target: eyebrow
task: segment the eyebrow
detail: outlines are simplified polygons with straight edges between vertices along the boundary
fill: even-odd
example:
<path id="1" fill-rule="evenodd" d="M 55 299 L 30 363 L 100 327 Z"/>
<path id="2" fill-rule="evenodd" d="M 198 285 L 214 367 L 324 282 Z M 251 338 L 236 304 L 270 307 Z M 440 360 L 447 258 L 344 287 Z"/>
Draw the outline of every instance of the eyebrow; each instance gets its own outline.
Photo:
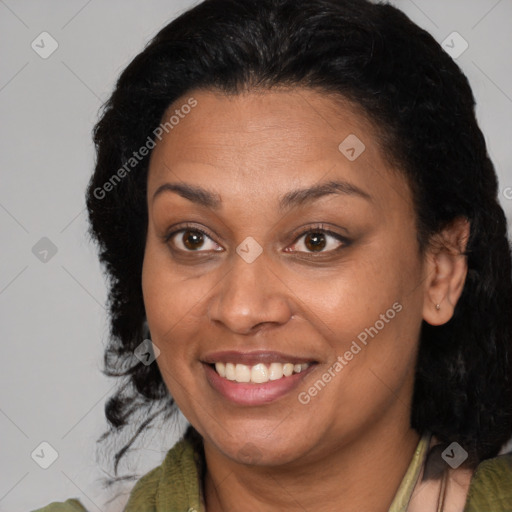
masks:
<path id="1" fill-rule="evenodd" d="M 344 181 L 327 181 L 307 188 L 292 190 L 281 197 L 279 201 L 279 210 L 281 211 L 310 202 L 321 197 L 332 194 L 339 194 L 356 197 L 360 197 L 368 201 L 372 201 L 372 197 L 368 193 L 351 183 Z M 214 210 L 218 210 L 222 204 L 222 200 L 218 194 L 199 186 L 183 183 L 165 183 L 156 190 L 153 196 L 153 201 L 161 194 L 166 191 L 176 192 L 180 196 L 200 205 Z"/>

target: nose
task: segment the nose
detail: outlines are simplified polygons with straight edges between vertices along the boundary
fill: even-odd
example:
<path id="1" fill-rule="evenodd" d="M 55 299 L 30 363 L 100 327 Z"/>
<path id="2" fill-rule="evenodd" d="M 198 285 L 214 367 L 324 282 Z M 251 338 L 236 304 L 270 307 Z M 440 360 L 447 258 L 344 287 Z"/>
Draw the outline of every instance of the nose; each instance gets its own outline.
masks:
<path id="1" fill-rule="evenodd" d="M 293 307 L 292 294 L 287 286 L 279 276 L 277 271 L 263 252 L 250 264 L 237 254 L 233 254 L 231 265 L 217 288 L 217 293 L 212 297 L 208 310 L 210 321 L 238 334 L 251 334 L 271 325 L 278 326 L 283 325 L 290 320 L 293 315 Z"/>

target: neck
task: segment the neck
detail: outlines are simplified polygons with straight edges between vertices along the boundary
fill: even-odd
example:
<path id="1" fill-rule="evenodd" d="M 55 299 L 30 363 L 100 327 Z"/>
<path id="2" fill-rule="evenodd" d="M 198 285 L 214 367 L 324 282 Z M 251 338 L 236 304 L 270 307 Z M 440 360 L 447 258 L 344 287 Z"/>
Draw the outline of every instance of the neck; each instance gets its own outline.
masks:
<path id="1" fill-rule="evenodd" d="M 287 510 L 292 512 L 319 509 L 327 511 L 354 510 L 371 510 L 375 512 L 387 512 L 412 458 L 420 437 L 416 432 L 409 427 L 408 422 L 401 428 L 373 428 L 361 436 L 335 450 L 330 450 L 328 456 L 314 458 L 309 454 L 296 463 L 277 467 L 249 466 L 237 463 L 224 456 L 205 440 L 206 473 L 204 487 L 207 512 L 219 512 L 243 509 L 249 512 L 274 511 Z"/>

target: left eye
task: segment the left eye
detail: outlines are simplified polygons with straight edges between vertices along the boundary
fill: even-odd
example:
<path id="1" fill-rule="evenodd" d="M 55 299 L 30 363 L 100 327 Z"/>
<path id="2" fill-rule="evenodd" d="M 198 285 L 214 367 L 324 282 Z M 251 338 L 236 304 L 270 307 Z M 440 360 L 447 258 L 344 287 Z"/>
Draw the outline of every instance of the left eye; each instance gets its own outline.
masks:
<path id="1" fill-rule="evenodd" d="M 302 246 L 308 250 L 298 252 L 329 252 L 335 250 L 344 244 L 344 240 L 340 235 L 321 229 L 307 231 L 299 236 L 297 240 L 304 239 L 304 242 L 295 242 L 295 245 Z M 329 243 L 329 238 L 332 241 Z"/>

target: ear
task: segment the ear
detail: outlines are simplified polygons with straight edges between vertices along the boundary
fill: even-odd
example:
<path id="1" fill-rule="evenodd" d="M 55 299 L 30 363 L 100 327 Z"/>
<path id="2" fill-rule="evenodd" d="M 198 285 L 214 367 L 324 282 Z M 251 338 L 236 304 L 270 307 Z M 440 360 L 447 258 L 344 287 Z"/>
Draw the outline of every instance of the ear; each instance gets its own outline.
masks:
<path id="1" fill-rule="evenodd" d="M 467 258 L 465 252 L 470 233 L 470 224 L 468 219 L 464 217 L 458 217 L 439 233 L 435 235 L 429 248 L 426 253 L 424 261 L 425 267 L 423 318 L 426 322 L 432 325 L 443 325 L 452 318 L 456 304 L 462 293 L 467 273 Z M 439 304 L 439 309 L 435 306 Z"/>

